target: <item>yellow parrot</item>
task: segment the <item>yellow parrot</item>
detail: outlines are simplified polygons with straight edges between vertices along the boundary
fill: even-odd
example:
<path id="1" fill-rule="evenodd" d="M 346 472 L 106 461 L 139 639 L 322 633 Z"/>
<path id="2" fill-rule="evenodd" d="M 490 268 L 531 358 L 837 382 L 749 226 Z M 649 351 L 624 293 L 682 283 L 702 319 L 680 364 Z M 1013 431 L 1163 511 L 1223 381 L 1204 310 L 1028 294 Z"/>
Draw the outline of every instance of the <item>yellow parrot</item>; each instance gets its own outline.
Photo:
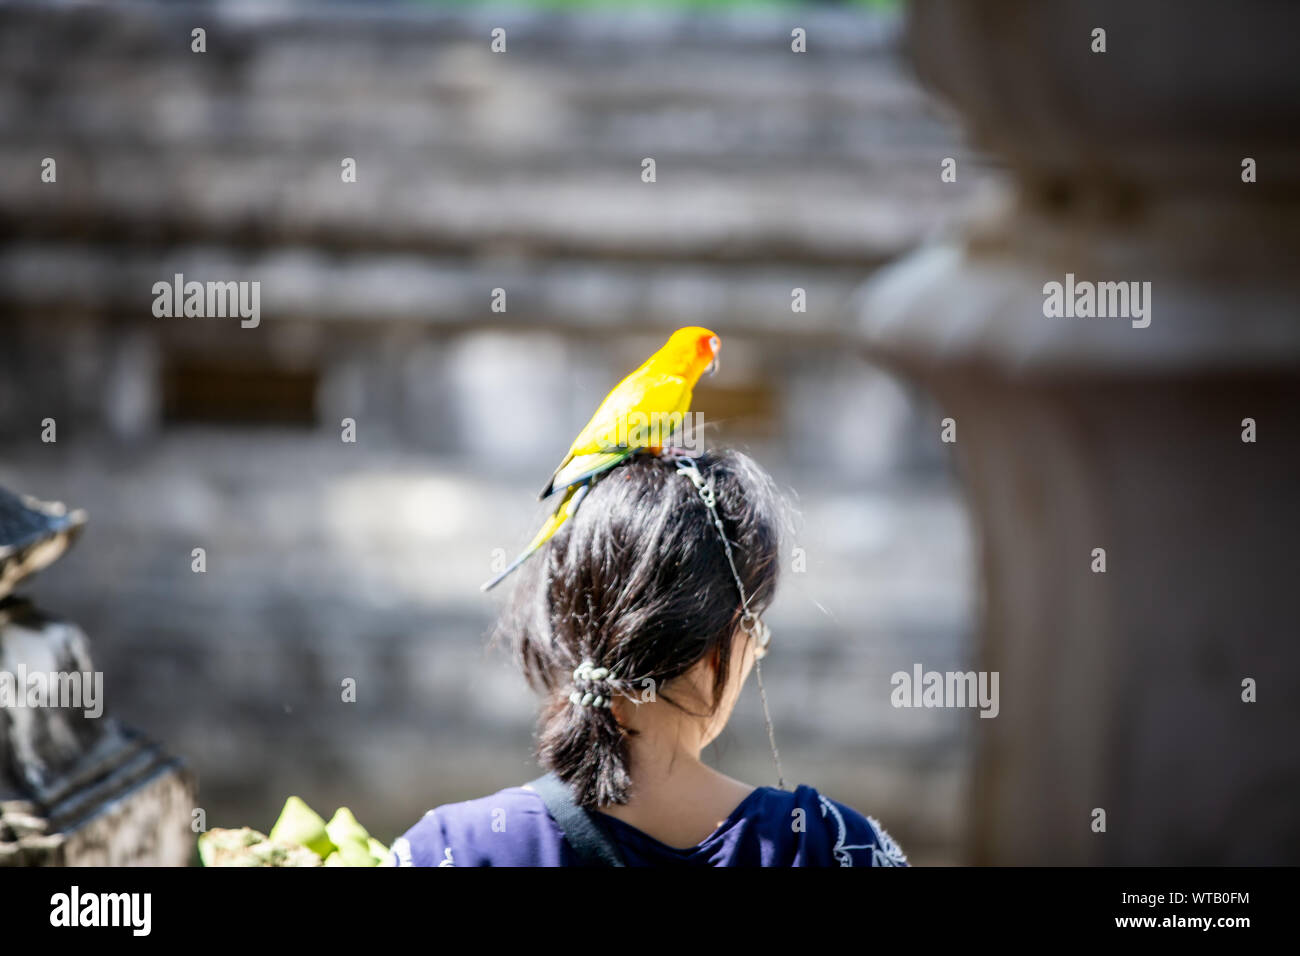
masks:
<path id="1" fill-rule="evenodd" d="M 674 332 L 665 345 L 621 381 L 607 396 L 577 437 L 539 496 L 541 501 L 563 488 L 564 496 L 530 543 L 501 574 L 481 586 L 484 592 L 493 588 L 544 545 L 577 510 L 594 480 L 601 474 L 638 452 L 661 453 L 664 442 L 681 423 L 690 406 L 694 388 L 702 374 L 716 372 L 721 341 L 715 333 L 703 327 L 685 327 Z"/>

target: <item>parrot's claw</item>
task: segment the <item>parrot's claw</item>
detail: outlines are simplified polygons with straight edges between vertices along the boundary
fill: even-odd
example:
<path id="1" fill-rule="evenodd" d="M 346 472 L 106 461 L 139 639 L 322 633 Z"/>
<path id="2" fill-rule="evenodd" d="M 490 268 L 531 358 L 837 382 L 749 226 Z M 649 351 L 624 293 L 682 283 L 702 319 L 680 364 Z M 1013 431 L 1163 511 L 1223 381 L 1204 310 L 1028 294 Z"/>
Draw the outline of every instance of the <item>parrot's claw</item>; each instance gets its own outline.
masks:
<path id="1" fill-rule="evenodd" d="M 663 448 L 660 452 L 659 457 L 663 460 L 674 462 L 693 457 L 692 451 L 683 447 L 675 445 L 671 445 Z"/>

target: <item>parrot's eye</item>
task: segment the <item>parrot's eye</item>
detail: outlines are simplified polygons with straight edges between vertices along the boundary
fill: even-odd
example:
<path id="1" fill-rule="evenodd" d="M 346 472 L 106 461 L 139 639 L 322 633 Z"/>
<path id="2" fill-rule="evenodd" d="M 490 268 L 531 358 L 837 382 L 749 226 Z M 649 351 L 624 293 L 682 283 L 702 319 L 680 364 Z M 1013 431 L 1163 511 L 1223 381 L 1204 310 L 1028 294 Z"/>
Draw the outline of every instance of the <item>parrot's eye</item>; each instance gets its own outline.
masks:
<path id="1" fill-rule="evenodd" d="M 709 345 L 714 355 L 717 355 L 720 349 L 720 339 L 716 336 L 714 336 L 709 339 Z"/>

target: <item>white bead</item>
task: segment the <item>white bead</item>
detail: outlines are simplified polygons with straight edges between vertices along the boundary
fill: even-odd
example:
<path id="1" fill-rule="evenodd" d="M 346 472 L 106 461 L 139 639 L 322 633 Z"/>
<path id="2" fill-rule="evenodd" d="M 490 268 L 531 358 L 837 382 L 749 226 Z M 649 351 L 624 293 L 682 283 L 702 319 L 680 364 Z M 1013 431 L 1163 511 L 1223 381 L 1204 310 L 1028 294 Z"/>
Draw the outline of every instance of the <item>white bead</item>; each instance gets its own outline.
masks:
<path id="1" fill-rule="evenodd" d="M 608 669 L 602 667 L 594 669 L 590 673 L 590 678 L 595 681 L 603 680 L 609 673 Z"/>
<path id="2" fill-rule="evenodd" d="M 585 707 L 590 705 L 595 696 L 591 692 L 587 692 L 581 699 L 581 706 Z"/>
<path id="3" fill-rule="evenodd" d="M 605 702 L 603 697 L 598 695 L 593 702 L 593 706 L 598 708 L 603 706 Z"/>

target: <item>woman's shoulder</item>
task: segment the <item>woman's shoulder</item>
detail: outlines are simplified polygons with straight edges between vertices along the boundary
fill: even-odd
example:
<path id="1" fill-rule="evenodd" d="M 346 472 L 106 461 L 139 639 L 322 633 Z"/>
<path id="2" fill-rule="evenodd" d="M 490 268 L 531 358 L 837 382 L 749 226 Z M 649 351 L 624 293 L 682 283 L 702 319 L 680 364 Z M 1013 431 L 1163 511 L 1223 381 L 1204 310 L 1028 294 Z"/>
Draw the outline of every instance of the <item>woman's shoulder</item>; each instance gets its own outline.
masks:
<path id="1" fill-rule="evenodd" d="M 390 864 L 400 866 L 469 866 L 502 865 L 537 866 L 560 865 L 563 850 L 561 833 L 549 816 L 538 794 L 522 786 L 514 786 L 484 797 L 436 806 L 393 843 Z"/>
<path id="2" fill-rule="evenodd" d="M 805 866 L 908 866 L 904 853 L 877 820 L 802 784 L 793 790 L 759 787 L 738 806 L 728 826 L 719 831 L 716 849 L 730 860 L 722 865 Z M 551 818 L 539 793 L 518 785 L 484 797 L 436 806 L 392 844 L 390 866 L 565 866 L 574 862 L 559 826 Z M 734 828 L 736 844 L 723 847 Z"/>
<path id="3" fill-rule="evenodd" d="M 768 787 L 759 787 L 763 815 L 777 821 L 778 827 L 790 829 L 805 865 L 856 866 L 909 866 L 906 855 L 877 819 L 829 797 L 809 785 L 800 785 L 791 791 Z"/>

